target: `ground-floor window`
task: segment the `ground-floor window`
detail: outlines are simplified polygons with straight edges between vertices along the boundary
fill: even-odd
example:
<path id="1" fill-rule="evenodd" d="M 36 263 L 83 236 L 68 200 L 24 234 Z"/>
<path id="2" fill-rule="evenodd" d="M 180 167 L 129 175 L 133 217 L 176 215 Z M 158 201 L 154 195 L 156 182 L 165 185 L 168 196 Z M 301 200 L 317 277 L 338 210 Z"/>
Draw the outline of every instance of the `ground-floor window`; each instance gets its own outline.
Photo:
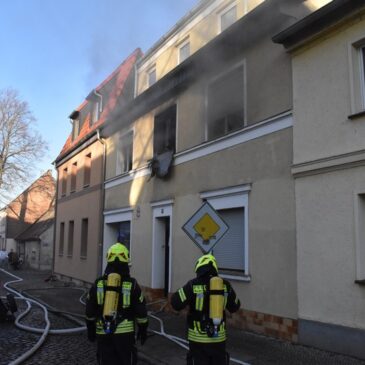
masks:
<path id="1" fill-rule="evenodd" d="M 249 246 L 248 237 L 248 195 L 251 188 L 249 184 L 214 191 L 204 192 L 200 194 L 201 198 L 209 202 L 229 227 L 227 233 L 221 238 L 213 249 L 213 253 L 217 260 L 221 274 L 231 276 L 240 276 L 244 277 L 249 275 L 249 269 L 248 250 Z"/>

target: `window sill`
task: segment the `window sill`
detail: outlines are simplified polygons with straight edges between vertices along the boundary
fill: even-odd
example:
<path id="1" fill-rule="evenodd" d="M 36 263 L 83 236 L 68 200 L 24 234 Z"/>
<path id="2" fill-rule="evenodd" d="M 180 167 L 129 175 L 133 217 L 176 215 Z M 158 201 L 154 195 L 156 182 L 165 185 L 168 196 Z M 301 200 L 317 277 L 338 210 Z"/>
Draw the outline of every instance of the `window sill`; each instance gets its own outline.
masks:
<path id="1" fill-rule="evenodd" d="M 87 260 L 87 256 L 80 256 L 80 260 L 85 260 L 83 261 Z"/>
<path id="2" fill-rule="evenodd" d="M 225 279 L 226 279 L 234 281 L 250 282 L 251 280 L 251 276 L 249 275 L 227 274 L 221 273 L 223 274 L 219 274 L 219 276 Z"/>
<path id="3" fill-rule="evenodd" d="M 362 111 L 352 114 L 348 116 L 348 119 L 353 120 L 358 119 L 364 116 L 365 116 L 365 110 L 362 110 Z"/>
<path id="4" fill-rule="evenodd" d="M 70 190 L 70 194 L 72 194 L 76 192 L 76 190 L 72 190 L 71 192 Z"/>
<path id="5" fill-rule="evenodd" d="M 361 279 L 363 280 L 355 280 L 354 283 L 360 285 L 361 286 L 365 286 L 365 279 Z"/>
<path id="6" fill-rule="evenodd" d="M 62 254 L 57 255 L 60 257 L 61 257 L 65 256 Z"/>
<path id="7" fill-rule="evenodd" d="M 67 258 L 72 258 L 72 255 L 67 255 Z"/>
<path id="8" fill-rule="evenodd" d="M 84 185 L 83 186 L 84 190 L 85 189 L 89 187 L 90 185 L 91 184 L 86 184 Z"/>

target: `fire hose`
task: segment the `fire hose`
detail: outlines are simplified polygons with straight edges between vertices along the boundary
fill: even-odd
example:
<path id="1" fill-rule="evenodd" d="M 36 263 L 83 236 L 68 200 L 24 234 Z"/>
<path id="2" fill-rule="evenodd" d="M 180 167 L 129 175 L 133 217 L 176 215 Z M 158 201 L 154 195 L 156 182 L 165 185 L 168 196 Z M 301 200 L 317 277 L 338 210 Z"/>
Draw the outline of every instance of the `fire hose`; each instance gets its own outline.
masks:
<path id="1" fill-rule="evenodd" d="M 20 364 L 34 354 L 42 345 L 45 341 L 48 334 L 67 334 L 80 332 L 86 330 L 85 326 L 81 327 L 66 329 L 50 329 L 50 322 L 48 316 L 48 309 L 46 305 L 42 304 L 38 301 L 25 296 L 16 290 L 9 287 L 10 284 L 19 282 L 23 280 L 23 279 L 3 269 L 0 269 L 2 271 L 6 274 L 16 279 L 9 281 L 4 284 L 4 288 L 8 291 L 16 295 L 15 299 L 20 300 L 24 300 L 27 305 L 27 309 L 21 314 L 16 318 L 15 325 L 19 328 L 30 332 L 37 333 L 41 333 L 42 335 L 34 346 L 19 357 L 13 361 L 8 364 L 10 365 L 15 365 Z M 42 309 L 44 313 L 44 317 L 46 324 L 45 328 L 42 329 L 24 325 L 20 323 L 20 320 L 26 316 L 30 312 L 31 308 L 31 303 L 36 304 Z"/>
<path id="2" fill-rule="evenodd" d="M 66 329 L 50 329 L 50 323 L 48 317 L 48 311 L 53 311 L 69 315 L 69 318 L 79 323 L 75 318 L 71 318 L 76 314 L 59 311 L 56 310 L 44 303 L 42 304 L 39 299 L 35 300 L 25 296 L 16 290 L 9 287 L 10 284 L 22 281 L 23 279 L 1 268 L 0 270 L 16 279 L 6 282 L 3 287 L 10 292 L 16 295 L 15 299 L 25 301 L 27 305 L 27 309 L 17 317 L 15 324 L 18 328 L 35 333 L 41 333 L 42 335 L 36 344 L 29 350 L 15 360 L 9 363 L 9 365 L 15 365 L 20 364 L 35 353 L 45 341 L 48 334 L 68 334 L 80 332 L 86 330 L 86 326 Z M 26 316 L 31 311 L 31 303 L 38 305 L 43 310 L 46 324 L 46 327 L 42 329 L 24 325 L 20 323 L 20 320 Z M 155 315 L 156 313 L 149 311 L 148 315 L 159 322 L 160 327 L 160 331 L 150 330 L 149 331 L 165 338 L 173 342 L 184 349 L 189 350 L 188 341 L 180 337 L 169 334 L 165 332 L 163 320 Z M 250 364 L 234 358 L 229 358 L 232 362 L 243 365 L 248 365 Z M 83 300 L 84 292 L 80 298 L 80 303 L 85 304 Z M 166 302 L 164 299 L 160 302 Z M 155 303 L 147 303 L 151 305 Z"/>

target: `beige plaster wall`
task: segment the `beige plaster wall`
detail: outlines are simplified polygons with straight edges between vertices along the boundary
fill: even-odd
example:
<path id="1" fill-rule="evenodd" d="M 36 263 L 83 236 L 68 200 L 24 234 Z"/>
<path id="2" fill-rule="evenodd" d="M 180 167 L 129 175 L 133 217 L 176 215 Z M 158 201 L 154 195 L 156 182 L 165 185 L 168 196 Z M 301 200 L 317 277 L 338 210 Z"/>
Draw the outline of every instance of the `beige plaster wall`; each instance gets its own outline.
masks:
<path id="1" fill-rule="evenodd" d="M 290 128 L 279 132 L 176 166 L 170 179 L 164 181 L 154 178 L 148 181 L 148 177 L 137 179 L 130 183 L 122 184 L 106 190 L 105 210 L 110 210 L 130 206 L 134 209 L 132 228 L 133 273 L 142 284 L 150 287 L 151 279 L 152 213 L 151 202 L 173 198 L 172 267 L 172 290 L 175 290 L 193 275 L 193 265 L 200 252 L 180 228 L 202 203 L 199 192 L 249 183 L 253 184 L 249 197 L 249 252 L 251 283 L 232 282 L 246 309 L 295 318 L 297 314 L 294 186 L 290 171 L 292 152 L 292 132 Z M 139 205 L 140 217 L 136 218 L 135 209 Z M 134 186 L 138 186 L 138 195 L 133 191 Z"/>
<path id="2" fill-rule="evenodd" d="M 353 80 L 360 77 L 359 73 L 352 64 L 357 55 L 353 53 L 352 43 L 364 38 L 365 19 L 347 24 L 310 45 L 293 55 L 293 86 L 295 118 L 294 123 L 294 160 L 295 164 L 352 152 L 358 150 L 364 149 L 365 126 L 364 117 L 356 120 L 347 119 L 349 115 L 360 110 L 352 109 L 352 104 L 361 91 L 353 86 Z M 354 76 L 350 75 L 353 70 Z"/>
<path id="3" fill-rule="evenodd" d="M 364 185 L 365 167 L 360 167 L 307 177 L 296 180 L 298 260 L 298 280 L 299 314 L 300 318 L 358 328 L 365 328 L 365 293 L 364 288 L 354 283 L 356 276 L 356 267 L 354 201 L 356 192 L 365 192 Z"/>

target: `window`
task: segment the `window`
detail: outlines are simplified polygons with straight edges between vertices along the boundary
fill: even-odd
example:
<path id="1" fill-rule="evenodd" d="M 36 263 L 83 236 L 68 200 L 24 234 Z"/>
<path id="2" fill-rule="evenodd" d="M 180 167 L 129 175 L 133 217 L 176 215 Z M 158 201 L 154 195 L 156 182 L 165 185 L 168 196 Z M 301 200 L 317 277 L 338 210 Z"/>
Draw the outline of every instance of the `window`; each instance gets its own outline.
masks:
<path id="1" fill-rule="evenodd" d="M 169 108 L 155 117 L 154 124 L 154 155 L 158 155 L 169 150 L 175 152 L 176 148 L 176 105 L 174 105 Z"/>
<path id="2" fill-rule="evenodd" d="M 190 56 L 190 43 L 191 42 L 187 41 L 186 42 L 182 44 L 179 48 L 179 63 L 183 62 L 186 59 Z"/>
<path id="3" fill-rule="evenodd" d="M 235 5 L 227 9 L 225 9 L 220 15 L 220 28 L 221 32 L 228 28 L 231 25 L 237 20 L 237 6 Z"/>
<path id="4" fill-rule="evenodd" d="M 66 168 L 64 168 L 62 172 L 62 180 L 61 195 L 64 196 L 66 195 L 67 189 L 67 185 L 68 169 Z"/>
<path id="5" fill-rule="evenodd" d="M 232 276 L 237 277 L 248 277 L 249 273 L 248 260 L 248 194 L 250 190 L 250 184 L 240 186 L 202 193 L 200 195 L 202 199 L 206 199 L 213 207 L 230 228 L 229 230 L 222 238 L 213 249 L 213 253 L 217 259 L 220 271 L 224 276 L 228 277 Z"/>
<path id="6" fill-rule="evenodd" d="M 151 69 L 148 73 L 148 86 L 152 86 L 156 81 L 156 69 L 155 68 Z"/>
<path id="7" fill-rule="evenodd" d="M 355 194 L 355 218 L 356 246 L 356 280 L 363 281 L 365 280 L 365 193 L 360 194 Z"/>
<path id="8" fill-rule="evenodd" d="M 79 135 L 80 123 L 79 119 L 73 119 L 72 122 L 73 127 L 72 132 L 72 141 L 74 141 L 78 136 Z"/>
<path id="9" fill-rule="evenodd" d="M 91 153 L 90 153 L 85 156 L 84 165 L 84 187 L 86 187 L 90 185 L 91 169 L 91 157 L 92 157 Z"/>
<path id="10" fill-rule="evenodd" d="M 72 193 L 76 191 L 76 187 L 77 171 L 77 162 L 76 162 L 72 164 L 71 179 L 71 187 L 70 192 Z"/>
<path id="11" fill-rule="evenodd" d="M 118 175 L 129 171 L 132 169 L 133 157 L 133 133 L 132 131 L 128 133 L 123 135 L 119 138 L 119 140 L 117 154 L 117 159 L 116 174 Z"/>
<path id="12" fill-rule="evenodd" d="M 88 237 L 88 218 L 84 218 L 82 219 L 81 234 L 81 244 L 80 257 L 82 258 L 86 258 L 87 256 Z"/>
<path id="13" fill-rule="evenodd" d="M 349 54 L 351 62 L 350 65 L 350 73 L 351 77 L 350 81 L 351 105 L 351 110 L 349 118 L 353 119 L 359 116 L 363 116 L 365 109 L 365 38 L 363 38 L 350 45 L 349 50 Z"/>
<path id="14" fill-rule="evenodd" d="M 62 256 L 64 252 L 64 238 L 65 224 L 66 223 L 62 222 L 60 224 L 59 242 L 59 255 Z"/>
<path id="15" fill-rule="evenodd" d="M 130 221 L 124 221 L 119 223 L 117 241 L 124 244 L 128 249 L 129 251 L 130 249 Z"/>
<path id="16" fill-rule="evenodd" d="M 67 255 L 68 257 L 72 257 L 73 253 L 74 234 L 74 221 L 69 221 L 68 241 Z"/>
<path id="17" fill-rule="evenodd" d="M 99 101 L 93 101 L 91 107 L 92 108 L 91 113 L 91 124 L 93 124 L 97 122 L 99 118 L 100 110 L 100 105 Z"/>
<path id="18" fill-rule="evenodd" d="M 207 90 L 208 106 L 207 116 L 208 120 L 208 140 L 214 139 L 244 127 L 244 69 L 242 64 L 234 69 L 228 72 L 210 83 Z"/>

